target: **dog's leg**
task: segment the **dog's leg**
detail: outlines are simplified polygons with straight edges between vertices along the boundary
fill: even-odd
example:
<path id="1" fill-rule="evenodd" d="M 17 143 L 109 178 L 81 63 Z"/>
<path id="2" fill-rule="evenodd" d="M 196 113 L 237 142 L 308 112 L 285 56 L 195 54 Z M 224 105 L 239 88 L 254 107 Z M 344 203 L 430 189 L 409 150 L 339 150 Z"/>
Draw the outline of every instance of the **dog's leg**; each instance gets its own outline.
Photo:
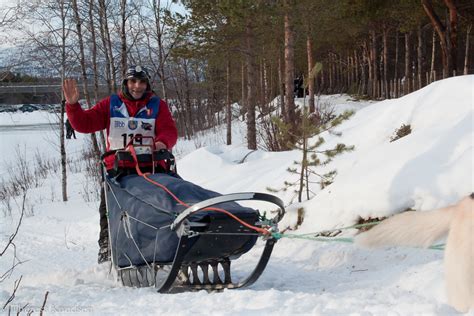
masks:
<path id="1" fill-rule="evenodd" d="M 468 198 L 460 202 L 456 207 L 456 212 L 451 224 L 445 252 L 445 274 L 447 295 L 449 303 L 457 310 L 461 312 L 467 312 L 470 308 L 474 308 L 474 208 L 473 200 Z"/>

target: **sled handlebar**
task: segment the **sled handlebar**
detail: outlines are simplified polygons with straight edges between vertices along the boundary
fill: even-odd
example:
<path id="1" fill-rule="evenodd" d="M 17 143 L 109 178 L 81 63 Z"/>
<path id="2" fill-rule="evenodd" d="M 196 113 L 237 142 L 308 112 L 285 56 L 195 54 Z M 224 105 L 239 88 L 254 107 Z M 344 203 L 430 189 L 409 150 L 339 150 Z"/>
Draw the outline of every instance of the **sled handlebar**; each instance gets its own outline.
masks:
<path id="1" fill-rule="evenodd" d="M 136 155 L 137 162 L 140 164 L 145 163 L 153 164 L 159 161 L 165 161 L 167 170 L 175 171 L 176 167 L 176 163 L 174 155 L 166 149 L 161 149 L 159 150 L 154 150 L 150 153 L 141 153 Z M 102 163 L 105 158 L 111 155 L 115 155 L 115 159 L 113 169 L 118 171 L 120 162 L 128 162 L 133 163 L 135 162 L 134 158 L 132 154 L 129 150 L 123 149 L 118 149 L 116 150 L 111 150 L 104 153 L 101 157 Z"/>
<path id="2" fill-rule="evenodd" d="M 236 193 L 224 195 L 202 201 L 193 205 L 182 212 L 174 221 L 170 226 L 170 230 L 176 230 L 182 225 L 186 218 L 192 214 L 214 205 L 226 202 L 249 200 L 263 201 L 273 203 L 279 207 L 277 214 L 271 221 L 273 224 L 277 224 L 283 217 L 285 213 L 284 203 L 281 199 L 275 196 L 269 194 L 263 193 L 248 192 L 246 193 Z"/>
<path id="3" fill-rule="evenodd" d="M 158 151 L 156 149 L 154 137 L 150 136 L 146 136 L 134 135 L 126 145 L 124 148 L 120 149 L 115 149 L 107 151 L 103 154 L 100 156 L 101 160 L 103 160 L 108 156 L 112 155 L 118 152 L 121 152 L 128 151 L 129 146 L 133 146 L 148 147 L 151 149 L 152 152 Z M 151 144 L 141 144 L 143 143 L 143 139 L 147 139 L 151 140 Z M 129 161 L 133 161 L 128 159 L 123 159 Z M 138 144 L 134 143 L 134 141 L 138 142 Z M 166 148 L 161 150 L 166 150 L 167 152 Z M 166 159 L 165 157 L 164 159 L 160 159 L 162 160 Z"/>
<path id="4" fill-rule="evenodd" d="M 149 162 L 163 160 L 175 160 L 174 154 L 165 149 L 161 149 L 159 150 L 155 150 L 150 154 L 139 154 L 137 155 L 139 162 Z M 134 162 L 133 157 L 129 150 L 118 149 L 116 150 L 112 150 L 108 151 L 101 155 L 100 159 L 103 160 L 107 157 L 111 155 L 115 155 L 119 161 L 127 161 Z"/>

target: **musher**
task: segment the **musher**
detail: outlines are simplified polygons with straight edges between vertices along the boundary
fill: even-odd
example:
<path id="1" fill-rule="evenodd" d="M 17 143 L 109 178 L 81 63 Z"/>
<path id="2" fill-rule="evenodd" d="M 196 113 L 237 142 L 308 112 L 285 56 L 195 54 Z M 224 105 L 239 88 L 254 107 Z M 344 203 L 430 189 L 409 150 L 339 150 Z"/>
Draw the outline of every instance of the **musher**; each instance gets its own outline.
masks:
<path id="1" fill-rule="evenodd" d="M 157 150 L 164 149 L 171 150 L 176 143 L 178 135 L 176 125 L 172 117 L 168 106 L 165 102 L 155 95 L 151 88 L 149 74 L 145 67 L 138 66 L 131 66 L 127 71 L 122 82 L 121 91 L 102 100 L 89 110 L 83 110 L 78 102 L 79 98 L 77 83 L 74 79 L 65 79 L 63 86 L 64 95 L 66 102 L 66 112 L 72 127 L 80 133 L 92 133 L 106 129 L 107 141 L 106 150 L 122 149 L 129 143 L 130 139 L 136 136 L 152 136 Z M 100 220 L 99 249 L 98 262 L 102 263 L 110 260 L 109 239 L 104 189 L 102 186 L 100 196 L 101 200 L 99 208 Z M 107 170 L 112 170 L 114 161 L 114 155 L 105 157 L 104 162 Z M 144 138 L 143 145 L 150 139 Z M 134 169 L 129 169 L 133 173 Z"/>

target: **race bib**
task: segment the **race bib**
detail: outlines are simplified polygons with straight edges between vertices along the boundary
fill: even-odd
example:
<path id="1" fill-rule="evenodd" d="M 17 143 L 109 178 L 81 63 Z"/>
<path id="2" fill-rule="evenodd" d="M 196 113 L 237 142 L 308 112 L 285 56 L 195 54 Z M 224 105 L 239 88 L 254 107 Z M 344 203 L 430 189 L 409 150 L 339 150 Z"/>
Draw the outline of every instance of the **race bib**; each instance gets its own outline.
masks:
<path id="1" fill-rule="evenodd" d="M 117 95 L 112 95 L 110 98 L 110 121 L 108 137 L 108 150 L 122 149 L 133 142 L 134 145 L 152 145 L 154 141 L 156 118 L 158 116 L 160 99 L 155 96 L 151 98 L 147 104 L 138 111 L 134 117 L 130 117 L 125 104 L 120 99 Z"/>
<path id="2" fill-rule="evenodd" d="M 109 150 L 113 150 L 125 148 L 133 139 L 133 144 L 138 145 L 152 145 L 155 134 L 155 119 L 148 119 L 132 117 L 128 118 L 110 117 L 110 125 L 108 138 L 109 146 Z"/>

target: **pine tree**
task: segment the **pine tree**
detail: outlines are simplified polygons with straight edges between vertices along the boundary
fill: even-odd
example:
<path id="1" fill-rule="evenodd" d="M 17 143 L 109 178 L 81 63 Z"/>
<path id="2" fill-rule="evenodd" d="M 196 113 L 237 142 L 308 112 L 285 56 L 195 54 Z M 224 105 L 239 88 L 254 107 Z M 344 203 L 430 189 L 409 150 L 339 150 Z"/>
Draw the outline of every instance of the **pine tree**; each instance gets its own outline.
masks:
<path id="1" fill-rule="evenodd" d="M 354 149 L 354 146 L 348 146 L 340 142 L 332 148 L 323 150 L 318 150 L 325 142 L 324 138 L 320 135 L 324 132 L 329 131 L 334 135 L 341 136 L 341 134 L 334 131 L 333 129 L 352 116 L 354 112 L 350 111 L 346 111 L 327 123 L 321 124 L 315 124 L 315 114 L 309 112 L 308 106 L 304 106 L 300 118 L 301 124 L 297 131 L 293 136 L 296 141 L 292 148 L 301 151 L 302 157 L 301 161 L 294 161 L 294 165 L 299 167 L 288 168 L 288 173 L 298 175 L 297 180 L 292 182 L 285 181 L 282 189 L 267 188 L 270 192 L 286 191 L 291 188 L 295 188 L 294 192 L 298 197 L 298 202 L 302 202 L 304 193 L 306 195 L 306 199 L 310 199 L 313 193 L 310 189 L 310 184 L 315 183 L 312 178 L 316 179 L 322 189 L 331 184 L 337 174 L 336 170 L 332 170 L 323 174 L 319 173 L 316 168 L 328 165 L 336 156 Z M 282 134 L 290 132 L 290 126 L 281 121 L 278 123 Z"/>

